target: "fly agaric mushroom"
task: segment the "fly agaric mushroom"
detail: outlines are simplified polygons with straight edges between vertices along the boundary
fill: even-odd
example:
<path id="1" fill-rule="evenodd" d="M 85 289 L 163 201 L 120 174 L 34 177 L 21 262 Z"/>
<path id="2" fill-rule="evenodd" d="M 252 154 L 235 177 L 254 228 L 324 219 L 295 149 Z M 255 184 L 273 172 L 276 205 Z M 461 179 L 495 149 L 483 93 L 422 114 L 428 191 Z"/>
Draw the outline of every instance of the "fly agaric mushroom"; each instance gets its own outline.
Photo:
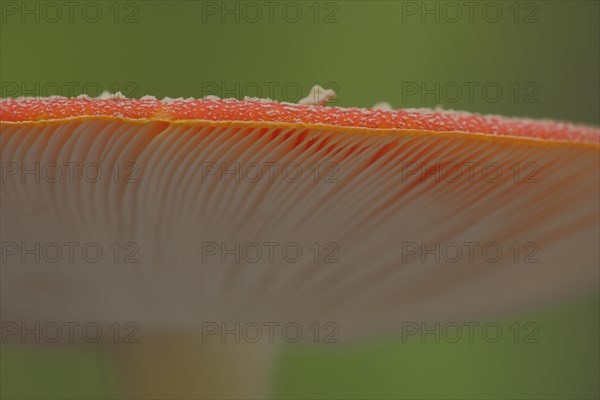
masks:
<path id="1" fill-rule="evenodd" d="M 268 366 L 262 347 L 209 345 L 199 341 L 206 321 L 292 321 L 305 328 L 316 321 L 334 321 L 342 339 L 394 332 L 404 320 L 443 320 L 498 315 L 554 302 L 598 289 L 599 195 L 599 129 L 557 122 L 422 109 L 391 110 L 384 102 L 373 109 L 325 107 L 334 94 L 318 88 L 301 105 L 254 99 L 127 99 L 119 96 L 3 100 L 0 105 L 2 172 L 1 232 L 2 236 L 1 309 L 3 321 L 133 321 L 140 326 L 141 343 L 122 348 L 126 394 L 136 397 L 265 396 L 260 366 Z M 238 371 L 228 363 L 242 365 Z"/>

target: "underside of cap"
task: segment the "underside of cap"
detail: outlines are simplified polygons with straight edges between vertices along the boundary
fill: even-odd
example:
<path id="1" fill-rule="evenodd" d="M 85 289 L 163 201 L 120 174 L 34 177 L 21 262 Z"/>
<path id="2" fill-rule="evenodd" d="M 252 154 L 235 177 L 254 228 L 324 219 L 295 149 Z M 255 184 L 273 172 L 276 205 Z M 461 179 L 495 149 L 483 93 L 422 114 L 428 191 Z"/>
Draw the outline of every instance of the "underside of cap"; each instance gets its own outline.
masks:
<path id="1" fill-rule="evenodd" d="M 391 332 L 406 320 L 469 318 L 501 314 L 537 307 L 598 289 L 599 154 L 588 146 L 538 146 L 523 140 L 477 140 L 474 135 L 424 135 L 415 131 L 381 135 L 370 129 L 348 132 L 345 127 L 243 124 L 221 120 L 214 122 L 149 119 L 87 117 L 1 124 L 2 163 L 18 168 L 2 178 L 2 241 L 16 243 L 100 243 L 105 250 L 115 243 L 135 243 L 137 264 L 115 263 L 110 255 L 95 263 L 39 263 L 13 256 L 1 267 L 2 314 L 4 318 L 40 320 L 133 320 L 144 327 L 186 329 L 207 320 L 300 321 L 307 326 L 316 321 L 333 321 L 343 329 L 343 338 Z M 191 101 L 196 109 L 183 110 L 184 101 L 170 112 L 191 113 L 231 104 L 236 113 L 248 112 L 252 102 Z M 252 261 L 252 253 L 238 260 L 228 252 L 236 245 L 258 244 L 264 252 L 260 261 Z M 34 178 L 36 165 L 62 166 L 64 177 L 56 182 Z M 79 169 L 67 180 L 67 164 L 100 166 L 104 178 L 92 182 Z M 66 105 L 125 107 L 117 101 L 77 101 L 52 110 L 81 114 Z M 459 261 L 428 251 L 450 245 L 465 252 Z M 304 258 L 293 263 L 280 252 L 287 243 L 303 249 Z M 206 242 L 225 247 L 222 253 L 203 259 Z M 268 242 L 279 243 L 274 263 L 267 258 Z M 416 115 L 410 124 L 424 124 L 428 113 L 390 115 Z M 114 179 L 115 166 L 134 166 L 133 182 L 130 168 Z M 473 241 L 480 244 L 471 259 L 467 251 Z M 310 108 L 295 108 L 291 113 L 311 115 Z M 449 175 L 436 176 L 435 171 L 448 167 Z M 502 253 L 497 259 L 493 251 L 499 247 Z M 256 167 L 263 169 L 257 180 Z"/>

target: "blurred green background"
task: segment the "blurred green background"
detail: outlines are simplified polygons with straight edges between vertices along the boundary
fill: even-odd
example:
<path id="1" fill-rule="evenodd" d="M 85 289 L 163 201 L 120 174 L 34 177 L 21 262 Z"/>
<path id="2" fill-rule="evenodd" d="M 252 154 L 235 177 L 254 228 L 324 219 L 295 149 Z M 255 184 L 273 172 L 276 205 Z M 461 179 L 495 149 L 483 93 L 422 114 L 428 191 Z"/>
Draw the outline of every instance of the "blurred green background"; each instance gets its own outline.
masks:
<path id="1" fill-rule="evenodd" d="M 242 2 L 182 1 L 81 1 L 71 12 L 62 2 L 0 1 L 0 97 L 95 94 L 101 90 L 120 91 L 129 96 L 184 97 L 212 95 L 223 97 L 266 97 L 293 102 L 307 95 L 313 83 L 335 89 L 339 96 L 334 105 L 366 107 L 385 100 L 395 107 L 441 107 L 486 113 L 559 119 L 598 125 L 600 104 L 600 3 L 596 1 L 512 1 L 478 2 L 471 14 L 463 2 L 350 1 Z M 516 343 L 506 340 L 493 344 L 478 340 L 473 343 L 403 343 L 395 337 L 351 345 L 305 347 L 290 344 L 278 361 L 272 395 L 279 398 L 527 398 L 593 399 L 599 397 L 599 296 L 595 295 L 531 313 L 503 319 L 505 329 L 516 321 L 533 321 L 539 325 L 539 343 Z M 99 353 L 89 349 L 1 346 L 1 398 L 116 398 L 112 365 Z"/>

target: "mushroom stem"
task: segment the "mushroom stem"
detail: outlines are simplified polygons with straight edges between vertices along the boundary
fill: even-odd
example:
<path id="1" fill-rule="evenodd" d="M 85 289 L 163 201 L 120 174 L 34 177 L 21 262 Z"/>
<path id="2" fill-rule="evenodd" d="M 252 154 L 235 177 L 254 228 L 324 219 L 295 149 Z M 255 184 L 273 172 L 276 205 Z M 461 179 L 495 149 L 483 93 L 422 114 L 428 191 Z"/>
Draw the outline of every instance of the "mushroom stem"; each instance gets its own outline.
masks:
<path id="1" fill-rule="evenodd" d="M 141 338 L 139 343 L 119 344 L 116 348 L 116 360 L 118 364 L 120 397 L 127 399 L 150 399 L 165 398 L 188 399 L 263 399 L 268 397 L 269 385 L 276 345 L 268 343 L 221 343 L 216 340 L 202 342 L 198 336 L 163 335 L 150 338 Z"/>

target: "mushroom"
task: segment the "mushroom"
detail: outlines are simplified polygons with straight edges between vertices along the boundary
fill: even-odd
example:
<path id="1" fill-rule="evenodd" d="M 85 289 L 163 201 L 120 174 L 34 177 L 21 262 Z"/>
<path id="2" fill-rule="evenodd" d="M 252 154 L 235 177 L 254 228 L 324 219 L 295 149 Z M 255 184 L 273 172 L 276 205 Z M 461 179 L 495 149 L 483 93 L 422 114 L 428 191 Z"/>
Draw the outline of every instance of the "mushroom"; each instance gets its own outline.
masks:
<path id="1" fill-rule="evenodd" d="M 354 340 L 396 332 L 403 321 L 473 319 L 532 309 L 599 289 L 599 128 L 560 122 L 477 115 L 464 112 L 422 109 L 391 110 L 387 104 L 370 109 L 326 107 L 334 94 L 316 87 L 311 98 L 296 104 L 256 99 L 127 99 L 120 95 L 89 98 L 4 99 L 0 104 L 2 173 L 1 200 L 2 269 L 0 282 L 2 321 L 94 321 L 100 324 L 131 321 L 139 328 L 140 343 L 115 346 L 123 376 L 125 397 L 265 397 L 273 347 L 264 334 L 259 343 L 236 343 L 213 329 L 241 324 L 292 323 L 304 329 L 304 341 L 313 323 L 334 323 L 340 340 Z"/>

